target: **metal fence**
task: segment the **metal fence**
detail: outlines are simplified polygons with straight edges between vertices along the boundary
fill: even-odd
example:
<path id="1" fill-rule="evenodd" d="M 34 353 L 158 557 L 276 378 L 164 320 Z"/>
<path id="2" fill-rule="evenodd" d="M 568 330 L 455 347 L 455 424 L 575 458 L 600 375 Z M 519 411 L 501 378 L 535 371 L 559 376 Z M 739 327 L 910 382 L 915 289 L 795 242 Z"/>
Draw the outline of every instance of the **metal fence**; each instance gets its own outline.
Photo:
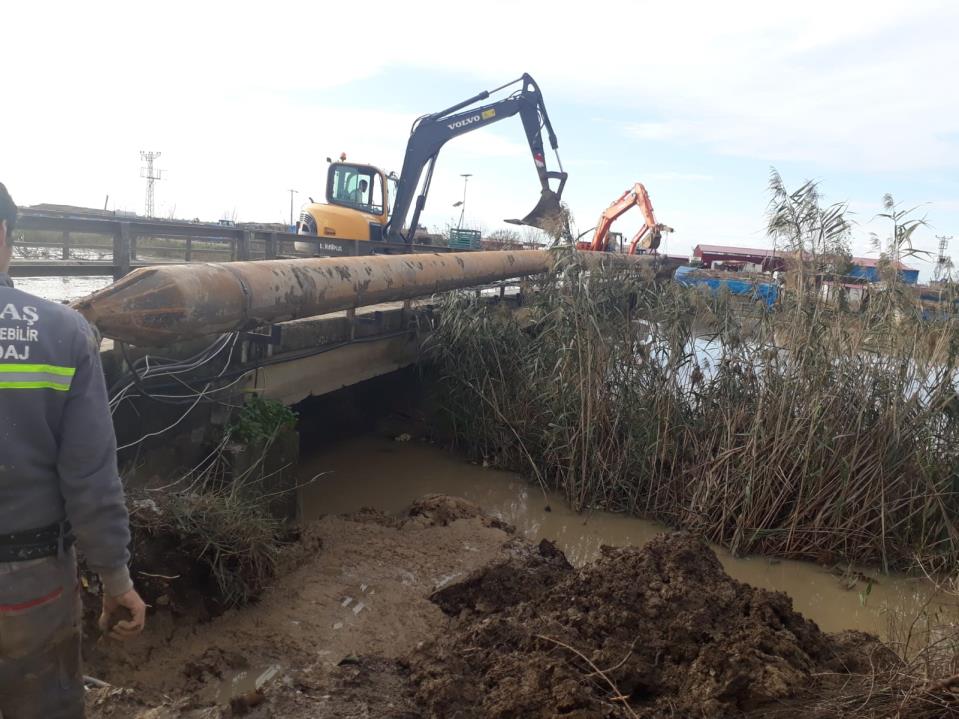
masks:
<path id="1" fill-rule="evenodd" d="M 119 216 L 109 212 L 84 214 L 25 208 L 20 210 L 15 239 L 15 256 L 9 273 L 14 277 L 109 276 L 118 279 L 136 268 L 182 262 L 236 261 L 323 256 L 352 256 L 387 253 L 432 252 L 448 252 L 451 248 L 440 246 L 347 240 L 228 225 Z M 310 251 L 298 250 L 294 243 L 310 245 Z"/>

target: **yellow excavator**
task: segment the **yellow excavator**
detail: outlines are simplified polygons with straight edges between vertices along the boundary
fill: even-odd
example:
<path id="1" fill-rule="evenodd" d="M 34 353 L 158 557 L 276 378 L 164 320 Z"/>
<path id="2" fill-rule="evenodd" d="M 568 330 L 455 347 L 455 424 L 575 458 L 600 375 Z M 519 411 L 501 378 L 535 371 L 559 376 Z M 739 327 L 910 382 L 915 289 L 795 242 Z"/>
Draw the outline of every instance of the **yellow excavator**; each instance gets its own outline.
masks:
<path id="1" fill-rule="evenodd" d="M 357 240 L 381 243 L 387 246 L 411 245 L 425 204 L 438 154 L 443 145 L 451 139 L 518 114 L 521 118 L 541 187 L 540 201 L 522 220 L 505 220 L 510 223 L 534 226 L 552 232 L 563 217 L 560 201 L 567 177 L 559 159 L 557 142 L 538 86 L 530 75 L 525 74 L 520 78 L 490 91 L 485 91 L 439 112 L 422 116 L 413 124 L 400 176 L 395 177 L 374 166 L 347 162 L 345 154 L 328 166 L 325 203 L 312 202 L 303 209 L 297 227 L 297 233 L 332 240 Z M 558 171 L 547 170 L 542 133 L 545 128 L 559 167 Z M 520 87 L 503 99 L 471 109 L 467 109 L 516 84 Z M 322 243 L 297 242 L 297 251 L 322 250 Z M 413 212 L 410 222 L 406 222 L 411 207 Z M 550 186 L 551 180 L 558 183 L 555 190 Z M 420 189 L 424 168 L 427 173 Z"/>

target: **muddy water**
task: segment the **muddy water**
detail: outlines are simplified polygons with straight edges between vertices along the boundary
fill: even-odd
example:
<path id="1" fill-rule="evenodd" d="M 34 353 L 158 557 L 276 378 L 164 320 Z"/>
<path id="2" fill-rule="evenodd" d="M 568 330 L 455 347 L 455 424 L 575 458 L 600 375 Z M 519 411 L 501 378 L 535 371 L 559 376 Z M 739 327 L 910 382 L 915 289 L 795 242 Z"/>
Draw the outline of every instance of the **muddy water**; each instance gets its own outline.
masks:
<path id="1" fill-rule="evenodd" d="M 425 493 L 442 493 L 468 498 L 516 527 L 530 539 L 547 538 L 556 541 L 574 564 L 582 564 L 595 556 L 601 545 L 641 545 L 666 528 L 658 523 L 610 513 L 574 514 L 559 495 L 548 496 L 516 474 L 474 466 L 456 455 L 421 442 L 364 436 L 304 455 L 300 469 L 303 482 L 317 477 L 301 491 L 301 506 L 305 520 L 328 514 L 352 512 L 366 505 L 390 513 L 398 512 Z M 866 596 L 863 581 L 846 590 L 846 581 L 829 569 L 805 562 L 771 560 L 761 557 L 735 558 L 719 547 L 717 553 L 729 575 L 755 586 L 783 591 L 792 597 L 796 609 L 829 632 L 856 629 L 887 637 L 890 609 L 911 618 L 924 606 L 934 591 L 926 580 L 865 572 L 879 580 Z"/>

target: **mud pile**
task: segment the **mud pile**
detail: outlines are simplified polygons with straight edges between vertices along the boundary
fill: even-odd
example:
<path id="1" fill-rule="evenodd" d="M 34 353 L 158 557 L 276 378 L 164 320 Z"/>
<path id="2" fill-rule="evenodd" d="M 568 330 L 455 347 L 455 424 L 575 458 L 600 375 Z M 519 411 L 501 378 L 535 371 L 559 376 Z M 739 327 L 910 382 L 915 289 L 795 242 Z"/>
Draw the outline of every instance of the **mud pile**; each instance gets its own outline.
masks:
<path id="1" fill-rule="evenodd" d="M 554 547 L 542 546 L 524 559 L 492 565 L 433 596 L 446 613 L 460 617 L 449 631 L 412 654 L 409 664 L 417 707 L 428 717 L 539 718 L 663 717 L 672 716 L 725 717 L 793 697 L 810 686 L 812 673 L 865 671 L 882 650 L 878 641 L 861 634 L 826 635 L 795 611 L 787 595 L 755 588 L 727 577 L 715 555 L 703 541 L 679 532 L 658 537 L 642 548 L 605 548 L 599 560 L 576 571 L 556 559 Z"/>
<path id="2" fill-rule="evenodd" d="M 472 573 L 464 580 L 441 589 L 430 596 L 430 600 L 451 617 L 472 613 L 488 613 L 502 611 L 519 603 L 538 599 L 553 586 L 573 571 L 573 567 L 554 543 L 544 539 L 535 548 L 523 539 L 514 537 L 503 546 L 508 558 L 493 563 Z"/>
<path id="3" fill-rule="evenodd" d="M 183 719 L 361 717 L 392 719 L 485 719 L 725 717 L 832 719 L 838 716 L 944 716 L 900 711 L 904 695 L 873 672 L 895 658 L 875 639 L 859 633 L 827 635 L 794 611 L 788 596 L 751 587 L 727 577 L 712 551 L 699 539 L 680 533 L 659 536 L 642 548 L 604 548 L 599 560 L 576 570 L 549 540 L 533 545 L 465 499 L 430 495 L 398 517 L 370 509 L 345 517 L 325 517 L 302 529 L 299 543 L 284 547 L 275 582 L 257 602 L 206 622 L 179 614 L 173 601 L 154 609 L 144 638 L 128 647 L 94 642 L 87 653 L 87 673 L 110 684 L 87 694 L 88 716 L 97 719 Z"/>

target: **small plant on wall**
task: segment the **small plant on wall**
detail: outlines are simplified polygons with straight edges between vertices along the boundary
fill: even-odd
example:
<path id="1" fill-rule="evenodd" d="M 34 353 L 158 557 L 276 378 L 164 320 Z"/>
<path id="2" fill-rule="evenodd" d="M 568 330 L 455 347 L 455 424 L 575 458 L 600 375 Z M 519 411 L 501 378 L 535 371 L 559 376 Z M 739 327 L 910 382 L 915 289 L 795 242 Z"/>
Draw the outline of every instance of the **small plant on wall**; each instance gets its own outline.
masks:
<path id="1" fill-rule="evenodd" d="M 252 397 L 244 405 L 227 428 L 230 439 L 245 443 L 252 443 L 260 441 L 269 441 L 283 430 L 294 427 L 297 420 L 297 414 L 281 403 L 274 400 Z"/>

